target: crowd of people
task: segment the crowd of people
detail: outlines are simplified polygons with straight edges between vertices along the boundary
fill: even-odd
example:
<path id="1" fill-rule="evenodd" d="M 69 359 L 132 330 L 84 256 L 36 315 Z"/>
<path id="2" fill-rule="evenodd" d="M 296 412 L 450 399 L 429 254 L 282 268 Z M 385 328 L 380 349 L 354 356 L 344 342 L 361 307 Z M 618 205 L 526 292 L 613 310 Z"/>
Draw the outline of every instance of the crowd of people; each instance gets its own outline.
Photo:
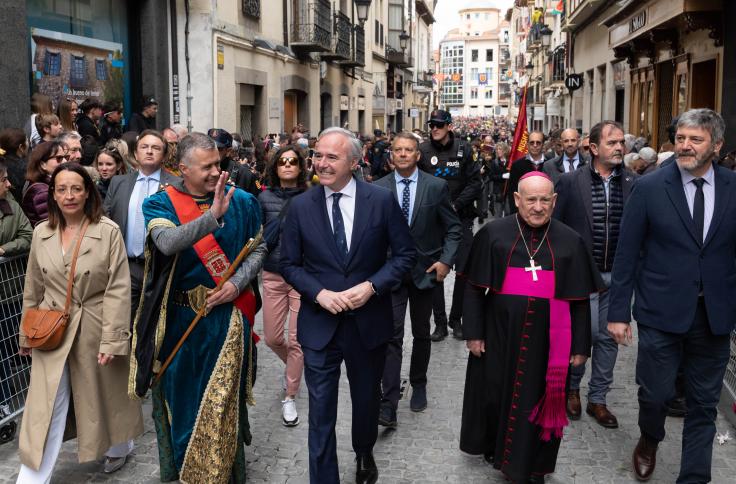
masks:
<path id="1" fill-rule="evenodd" d="M 49 482 L 64 438 L 77 436 L 79 462 L 104 458 L 104 473 L 122 468 L 143 430 L 140 399 L 152 399 L 162 481 L 244 482 L 247 474 L 244 446 L 259 438 L 250 433 L 247 409 L 256 379 L 259 336 L 253 331 L 257 311 L 262 311 L 264 344 L 284 363 L 281 422 L 289 428 L 300 424 L 297 398 L 303 378 L 309 391 L 309 473 L 311 483 L 339 483 L 335 435 L 340 367 L 345 362 L 352 400 L 352 446 L 356 454 L 356 482 L 376 483 L 379 473 L 373 454 L 379 426 L 397 429 L 406 313 L 408 309 L 413 342 L 409 361 L 409 408 L 416 413 L 426 410 L 432 344 L 451 336 L 465 341 L 469 351 L 459 448 L 482 457 L 514 483 L 542 482 L 554 469 L 565 426 L 582 415 L 581 383 L 591 358 L 586 411 L 602 428 L 618 428 L 618 418 L 607 404 L 619 345 L 631 343 L 631 301 L 638 326 L 639 440 L 632 457 L 634 476 L 643 481 L 652 477 L 667 415 L 685 417 L 679 482 L 709 482 L 715 414 L 736 313 L 736 296 L 728 282 L 735 271 L 736 222 L 730 221 L 733 154 L 722 156 L 724 120 L 710 109 L 690 110 L 672 122 L 669 142 L 656 150 L 614 121 L 601 121 L 584 134 L 573 128 L 528 132 L 526 156 L 511 160 L 514 125 L 504 117 L 455 119 L 445 110 L 432 111 L 426 130 L 361 136 L 341 128 L 327 128 L 314 138 L 302 124 L 285 133 L 247 140 L 220 128 L 190 133 L 178 124 L 156 131 L 156 100 L 148 95 L 124 131 L 120 106 L 62 100 L 53 114 L 49 97 L 35 93 L 27 126 L 0 130 L 0 256 L 29 252 L 21 310 L 63 310 L 67 318 L 56 346 L 42 349 L 24 318 L 2 322 L 20 339 L 4 343 L 3 353 L 32 356 L 31 378 L 19 440 L 21 462 L 18 483 Z M 0 366 L 0 417 L 10 414 L 9 359 Z M 444 280 L 453 269 L 456 273 L 450 312 L 445 306 Z M 5 300 L 20 314 L 20 300 Z"/>

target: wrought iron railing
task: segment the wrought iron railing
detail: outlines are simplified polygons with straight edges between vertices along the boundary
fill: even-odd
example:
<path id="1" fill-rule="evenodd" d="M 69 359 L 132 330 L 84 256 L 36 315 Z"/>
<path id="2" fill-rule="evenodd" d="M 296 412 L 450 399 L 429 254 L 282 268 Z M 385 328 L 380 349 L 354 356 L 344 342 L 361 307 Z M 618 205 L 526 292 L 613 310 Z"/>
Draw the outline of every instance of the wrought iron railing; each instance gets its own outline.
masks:
<path id="1" fill-rule="evenodd" d="M 386 59 L 389 64 L 395 65 L 399 67 L 409 67 L 413 65 L 413 59 L 406 51 L 398 50 L 393 47 L 389 45 L 386 45 Z"/>
<path id="2" fill-rule="evenodd" d="M 292 7 L 293 18 L 290 43 L 293 50 L 299 50 L 308 52 L 329 51 L 332 46 L 332 36 L 331 5 L 329 0 L 293 0 Z"/>

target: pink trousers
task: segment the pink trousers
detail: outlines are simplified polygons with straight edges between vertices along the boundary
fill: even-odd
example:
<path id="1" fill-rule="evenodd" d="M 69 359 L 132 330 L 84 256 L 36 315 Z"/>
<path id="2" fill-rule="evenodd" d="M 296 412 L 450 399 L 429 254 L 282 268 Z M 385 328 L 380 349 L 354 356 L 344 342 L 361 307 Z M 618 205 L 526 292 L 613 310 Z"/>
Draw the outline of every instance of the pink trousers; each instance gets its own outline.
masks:
<path id="1" fill-rule="evenodd" d="M 300 384 L 304 366 L 302 349 L 297 340 L 297 318 L 300 306 L 300 294 L 278 274 L 263 270 L 263 327 L 266 345 L 286 364 L 286 395 L 293 396 L 297 394 Z M 288 340 L 284 336 L 284 327 L 287 316 L 289 320 L 288 333 Z"/>

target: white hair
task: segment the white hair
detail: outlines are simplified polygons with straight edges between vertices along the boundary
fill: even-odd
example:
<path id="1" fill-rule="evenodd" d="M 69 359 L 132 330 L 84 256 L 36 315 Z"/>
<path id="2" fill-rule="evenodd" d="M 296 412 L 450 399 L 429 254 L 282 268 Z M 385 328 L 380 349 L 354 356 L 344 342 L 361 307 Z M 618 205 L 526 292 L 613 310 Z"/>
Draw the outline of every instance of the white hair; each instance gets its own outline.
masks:
<path id="1" fill-rule="evenodd" d="M 633 169 L 633 165 L 640 156 L 638 153 L 629 153 L 624 156 L 624 163 L 625 167 L 629 169 Z"/>
<path id="2" fill-rule="evenodd" d="M 187 128 L 184 126 L 180 124 L 174 124 L 169 128 L 173 131 L 178 135 L 179 139 L 180 139 L 189 134 Z"/>
<path id="3" fill-rule="evenodd" d="M 318 142 L 327 135 L 338 134 L 346 138 L 350 145 L 350 161 L 356 161 L 360 159 L 362 152 L 362 142 L 350 131 L 340 127 L 328 127 L 319 134 L 317 141 Z"/>
<path id="4" fill-rule="evenodd" d="M 640 149 L 638 153 L 639 157 L 647 163 L 647 165 L 657 162 L 657 152 L 653 148 L 644 146 Z"/>

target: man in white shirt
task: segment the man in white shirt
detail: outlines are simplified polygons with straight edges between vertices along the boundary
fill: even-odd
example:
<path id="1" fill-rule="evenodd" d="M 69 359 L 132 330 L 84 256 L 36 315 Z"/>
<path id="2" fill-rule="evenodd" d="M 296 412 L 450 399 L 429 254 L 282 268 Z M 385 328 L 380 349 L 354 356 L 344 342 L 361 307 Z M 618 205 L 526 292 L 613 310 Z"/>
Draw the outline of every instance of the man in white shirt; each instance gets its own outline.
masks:
<path id="1" fill-rule="evenodd" d="M 573 128 L 568 128 L 562 131 L 560 139 L 563 147 L 563 153 L 556 157 L 548 160 L 544 163 L 543 170 L 546 174 L 550 176 L 555 184 L 562 174 L 574 171 L 586 164 L 585 160 L 581 157 L 579 152 L 580 138 L 579 132 Z"/>

